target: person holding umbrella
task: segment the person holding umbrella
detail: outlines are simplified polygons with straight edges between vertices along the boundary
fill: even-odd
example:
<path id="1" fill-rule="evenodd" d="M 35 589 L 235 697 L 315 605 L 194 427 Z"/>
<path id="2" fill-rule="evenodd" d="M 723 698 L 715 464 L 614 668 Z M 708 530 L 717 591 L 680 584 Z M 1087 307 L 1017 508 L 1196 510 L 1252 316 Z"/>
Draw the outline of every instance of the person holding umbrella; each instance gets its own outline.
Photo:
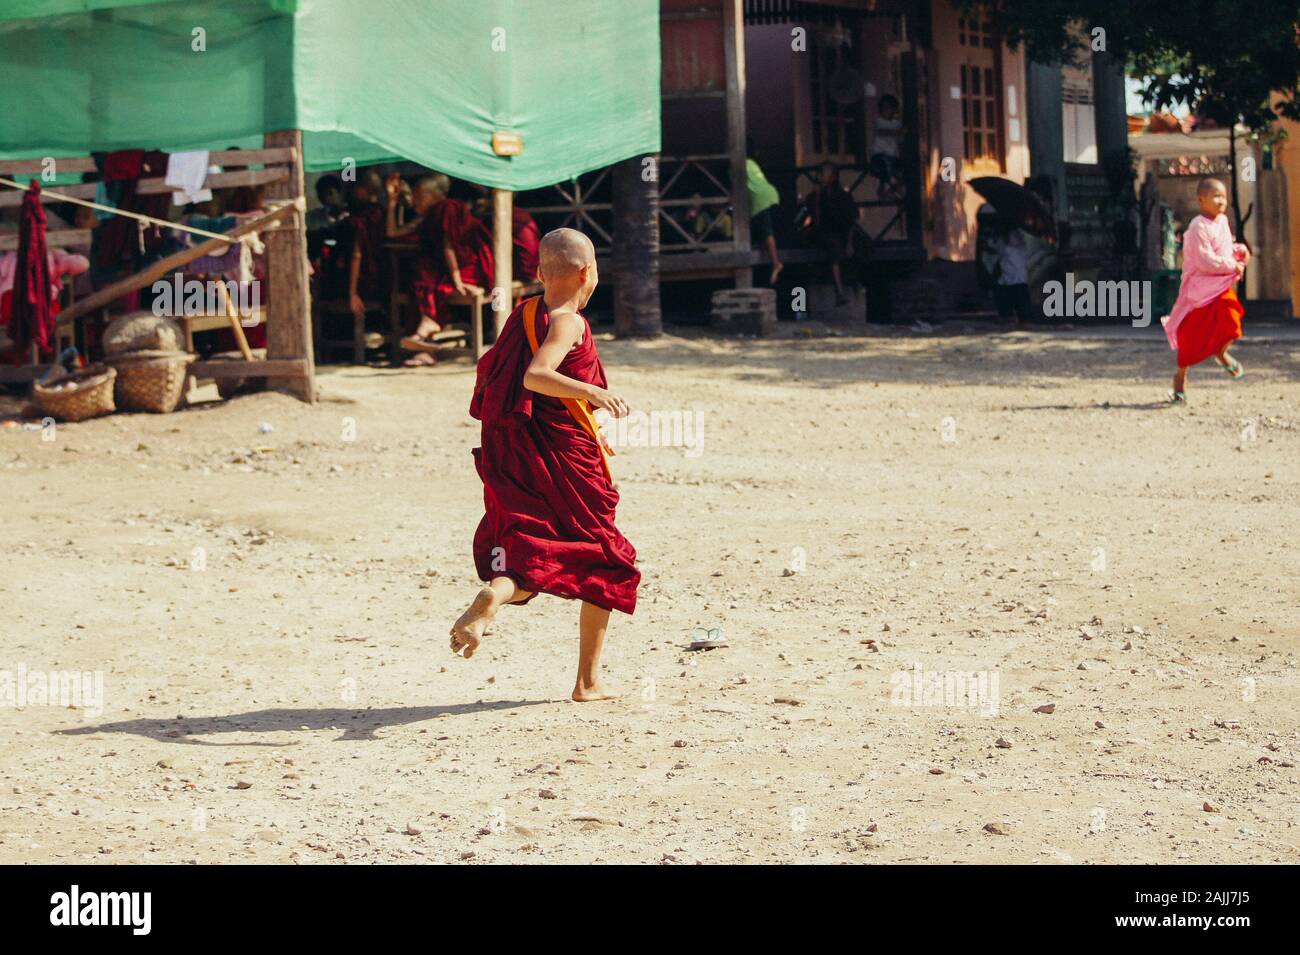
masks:
<path id="1" fill-rule="evenodd" d="M 1052 214 L 1045 201 L 1028 188 L 998 177 L 981 177 L 970 181 L 970 185 L 988 201 L 978 214 L 981 230 L 991 233 L 987 242 L 977 241 L 977 246 L 983 246 L 984 255 L 977 252 L 977 271 L 982 268 L 990 272 L 987 279 L 1000 316 L 1012 320 L 1013 326 L 1028 322 L 1034 312 L 1029 287 L 1031 267 L 1039 258 L 1032 250 L 1036 236 L 1051 237 L 1054 232 Z"/>

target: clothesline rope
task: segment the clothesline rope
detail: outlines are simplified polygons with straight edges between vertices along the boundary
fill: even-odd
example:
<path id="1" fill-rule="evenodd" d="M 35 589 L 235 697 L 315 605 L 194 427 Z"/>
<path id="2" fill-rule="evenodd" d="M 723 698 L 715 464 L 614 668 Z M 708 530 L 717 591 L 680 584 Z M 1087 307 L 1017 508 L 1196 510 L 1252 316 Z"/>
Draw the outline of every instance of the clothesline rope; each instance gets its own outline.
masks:
<path id="1" fill-rule="evenodd" d="M 220 239 L 228 242 L 241 240 L 231 240 L 229 236 L 178 223 L 104 205 L 50 190 L 41 190 L 39 194 L 43 201 L 55 201 L 68 202 L 89 208 L 135 219 L 140 221 L 205 237 L 211 239 Z M 0 185 L 27 192 L 28 186 L 0 176 Z M 305 208 L 305 200 L 299 199 L 288 202 L 297 206 L 300 212 Z M 277 203 L 273 201 L 267 204 L 273 208 L 284 203 Z"/>

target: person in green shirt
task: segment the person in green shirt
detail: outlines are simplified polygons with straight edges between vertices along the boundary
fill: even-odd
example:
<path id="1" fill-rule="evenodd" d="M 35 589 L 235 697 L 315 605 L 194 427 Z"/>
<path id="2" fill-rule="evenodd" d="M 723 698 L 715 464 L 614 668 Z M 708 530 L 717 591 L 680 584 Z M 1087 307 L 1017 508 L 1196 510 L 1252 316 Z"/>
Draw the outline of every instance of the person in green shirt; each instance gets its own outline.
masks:
<path id="1" fill-rule="evenodd" d="M 751 138 L 747 143 L 746 174 L 752 240 L 765 247 L 771 262 L 769 285 L 774 286 L 783 268 L 778 252 L 773 227 L 773 217 L 780 200 L 776 188 L 771 184 L 754 158 L 755 148 Z"/>

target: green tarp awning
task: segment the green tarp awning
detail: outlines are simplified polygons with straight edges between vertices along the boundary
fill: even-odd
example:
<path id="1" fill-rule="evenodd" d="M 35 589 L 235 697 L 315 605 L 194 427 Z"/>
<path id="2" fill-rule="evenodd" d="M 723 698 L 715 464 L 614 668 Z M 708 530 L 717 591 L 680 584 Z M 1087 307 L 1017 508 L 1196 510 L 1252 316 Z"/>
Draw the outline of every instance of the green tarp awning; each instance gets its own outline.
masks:
<path id="1" fill-rule="evenodd" d="M 376 4 L 347 0 L 0 0 L 0 86 L 6 98 L 0 113 L 0 157 L 70 156 L 120 148 L 222 148 L 276 129 L 302 128 L 308 169 L 339 169 L 347 158 L 360 164 L 401 157 L 482 185 L 524 190 L 570 179 L 580 173 L 659 148 L 659 25 L 657 0 L 385 0 Z M 494 132 L 517 132 L 525 142 L 521 156 L 497 157 L 490 146 Z"/>

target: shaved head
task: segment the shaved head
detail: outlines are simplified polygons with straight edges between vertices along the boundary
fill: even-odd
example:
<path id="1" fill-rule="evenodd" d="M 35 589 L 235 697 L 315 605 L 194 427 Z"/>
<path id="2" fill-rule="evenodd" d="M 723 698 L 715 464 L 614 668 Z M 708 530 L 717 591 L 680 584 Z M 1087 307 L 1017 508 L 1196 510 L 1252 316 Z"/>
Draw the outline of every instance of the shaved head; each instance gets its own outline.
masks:
<path id="1" fill-rule="evenodd" d="M 450 179 L 444 174 L 436 173 L 422 176 L 416 181 L 416 190 L 435 195 L 440 198 L 445 198 L 450 192 Z"/>
<path id="2" fill-rule="evenodd" d="M 541 240 L 539 252 L 539 269 L 547 279 L 561 278 L 595 263 L 595 249 L 590 239 L 580 231 L 568 228 L 559 228 L 547 233 Z"/>
<path id="3" fill-rule="evenodd" d="M 1226 191 L 1226 188 L 1221 180 L 1211 177 L 1201 178 L 1198 184 L 1197 191 L 1197 195 L 1203 195 L 1218 190 L 1222 190 Z"/>

